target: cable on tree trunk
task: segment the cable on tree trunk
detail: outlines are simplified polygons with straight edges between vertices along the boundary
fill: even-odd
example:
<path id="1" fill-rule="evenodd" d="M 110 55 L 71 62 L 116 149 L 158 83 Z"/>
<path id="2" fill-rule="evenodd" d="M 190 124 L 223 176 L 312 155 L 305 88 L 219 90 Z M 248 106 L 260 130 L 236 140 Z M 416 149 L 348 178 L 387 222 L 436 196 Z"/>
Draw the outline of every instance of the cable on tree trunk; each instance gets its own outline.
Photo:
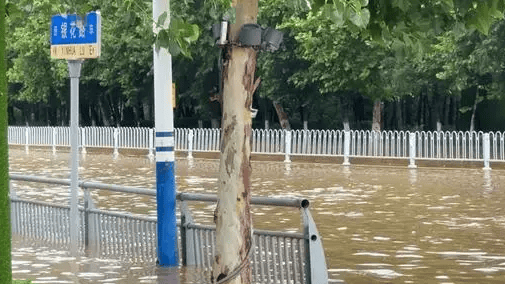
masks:
<path id="1" fill-rule="evenodd" d="M 250 260 L 251 249 L 253 245 L 253 240 L 252 235 L 250 236 L 251 240 L 251 244 L 248 249 L 247 255 L 246 256 L 242 261 L 240 265 L 238 266 L 230 273 L 224 277 L 220 279 L 217 279 L 216 282 L 212 282 L 215 284 L 223 284 L 228 282 L 236 278 L 246 266 L 248 261 Z"/>

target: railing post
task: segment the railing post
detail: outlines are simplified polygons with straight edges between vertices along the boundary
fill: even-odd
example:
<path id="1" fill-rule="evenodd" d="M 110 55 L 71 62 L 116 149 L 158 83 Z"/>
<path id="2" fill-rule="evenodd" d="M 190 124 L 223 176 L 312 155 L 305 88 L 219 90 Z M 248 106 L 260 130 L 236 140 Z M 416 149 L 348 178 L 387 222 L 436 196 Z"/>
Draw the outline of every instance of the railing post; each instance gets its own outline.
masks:
<path id="1" fill-rule="evenodd" d="M 291 150 L 291 145 L 292 135 L 291 130 L 284 130 L 285 132 L 285 158 L 284 162 L 289 163 L 291 162 L 290 158 Z"/>
<path id="2" fill-rule="evenodd" d="M 320 236 L 318 233 L 317 228 L 308 208 L 303 208 L 302 211 L 304 227 L 305 259 L 305 272 L 307 284 L 324 284 L 328 283 L 328 275 L 323 246 Z"/>
<path id="3" fill-rule="evenodd" d="M 410 169 L 417 168 L 417 167 L 415 163 L 416 151 L 416 133 L 410 133 L 409 136 L 409 160 L 410 162 L 408 168 L 412 168 Z"/>
<path id="4" fill-rule="evenodd" d="M 490 165 L 490 135 L 489 133 L 485 133 L 483 136 L 483 150 L 484 170 L 491 170 Z"/>
<path id="5" fill-rule="evenodd" d="M 25 150 L 27 154 L 29 151 L 29 129 L 27 125 L 25 128 Z"/>
<path id="6" fill-rule="evenodd" d="M 308 154 L 307 151 L 307 134 L 308 130 L 302 130 L 303 135 L 302 142 L 302 149 L 300 154 Z"/>
<path id="7" fill-rule="evenodd" d="M 96 214 L 89 212 L 95 208 L 90 194 L 87 188 L 83 187 L 84 193 L 84 235 L 83 233 L 84 238 L 85 250 L 91 252 L 94 257 L 99 257 L 99 231 L 97 227 L 98 223 L 96 219 L 97 218 Z"/>
<path id="8" fill-rule="evenodd" d="M 11 213 L 11 227 L 12 233 L 19 233 L 18 226 L 18 216 L 19 212 L 17 204 L 15 205 L 11 202 L 10 201 Z M 12 184 L 12 181 L 10 181 L 9 184 L 10 200 L 14 199 L 16 198 L 16 194 L 14 188 Z"/>
<path id="9" fill-rule="evenodd" d="M 89 231 L 90 227 L 89 223 L 89 206 L 91 206 L 89 193 L 87 189 L 83 188 L 84 190 L 84 229 L 83 227 L 84 233 L 83 231 L 85 249 L 87 250 L 89 248 L 89 244 L 90 238 Z"/>
<path id="10" fill-rule="evenodd" d="M 381 132 L 373 130 L 375 131 L 372 131 L 373 139 L 373 152 L 372 156 L 379 156 L 379 150 L 378 145 L 379 135 L 380 133 Z"/>
<path id="11" fill-rule="evenodd" d="M 113 158 L 116 159 L 119 155 L 118 151 L 119 143 L 119 132 L 117 126 L 115 129 L 114 127 L 113 137 L 114 143 L 114 147 Z"/>
<path id="12" fill-rule="evenodd" d="M 81 129 L 81 150 L 82 148 L 81 152 L 82 154 L 86 154 L 86 147 L 85 149 L 86 141 L 86 135 L 85 131 L 86 132 L 84 127 L 82 128 Z"/>
<path id="13" fill-rule="evenodd" d="M 344 133 L 344 158 L 343 165 L 345 166 L 349 166 L 350 164 L 349 160 L 350 150 L 351 134 L 350 130 L 345 130 Z"/>
<path id="14" fill-rule="evenodd" d="M 181 245 L 182 265 L 187 266 L 193 266 L 197 264 L 196 262 L 195 253 L 194 229 L 188 227 L 193 223 L 193 219 L 190 211 L 185 201 L 180 201 L 181 213 L 181 225 L 180 229 L 181 239 Z"/>
<path id="15" fill-rule="evenodd" d="M 193 138 L 194 136 L 193 129 L 189 129 L 188 136 L 187 135 L 188 143 L 188 154 L 187 158 L 190 159 L 194 158 L 193 157 L 192 155 L 193 145 Z"/>
<path id="16" fill-rule="evenodd" d="M 437 134 L 437 143 L 436 152 L 436 156 L 439 160 L 442 156 L 441 145 L 441 135 L 443 135 L 443 132 L 442 131 L 438 131 Z"/>
<path id="17" fill-rule="evenodd" d="M 56 152 L 56 127 L 52 127 L 52 147 L 53 153 L 55 156 Z"/>
<path id="18" fill-rule="evenodd" d="M 149 151 L 148 156 L 150 160 L 154 159 L 154 129 L 150 128 L 149 131 Z"/>

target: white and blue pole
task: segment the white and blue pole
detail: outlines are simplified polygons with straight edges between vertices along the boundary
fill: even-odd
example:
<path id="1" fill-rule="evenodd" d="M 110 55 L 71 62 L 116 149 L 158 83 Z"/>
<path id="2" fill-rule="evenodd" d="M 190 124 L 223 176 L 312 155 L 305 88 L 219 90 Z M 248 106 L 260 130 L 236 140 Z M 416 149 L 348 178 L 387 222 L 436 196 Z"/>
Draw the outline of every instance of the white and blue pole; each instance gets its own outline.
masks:
<path id="1" fill-rule="evenodd" d="M 176 196 L 175 175 L 174 134 L 173 111 L 171 98 L 172 88 L 172 75 L 171 56 L 166 48 L 158 48 L 154 47 L 154 86 L 155 108 L 155 124 L 156 174 L 157 208 L 158 264 L 161 266 L 178 266 L 178 251 L 176 215 Z M 167 29 L 170 19 L 169 8 L 169 4 L 168 0 L 153 0 L 153 17 L 156 23 L 160 15 L 167 11 L 167 19 L 163 25 Z M 157 32 L 156 26 L 154 31 Z"/>

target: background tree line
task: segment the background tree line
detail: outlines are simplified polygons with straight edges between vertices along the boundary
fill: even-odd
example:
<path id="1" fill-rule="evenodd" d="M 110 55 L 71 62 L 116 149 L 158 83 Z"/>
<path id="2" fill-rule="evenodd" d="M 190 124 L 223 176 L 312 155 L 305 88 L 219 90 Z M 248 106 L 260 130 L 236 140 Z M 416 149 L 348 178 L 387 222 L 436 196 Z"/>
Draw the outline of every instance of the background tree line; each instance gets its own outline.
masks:
<path id="1" fill-rule="evenodd" d="M 505 22 L 501 20 L 492 23 L 481 16 L 479 21 L 466 20 L 466 25 L 459 23 L 446 28 L 449 20 L 442 17 L 427 21 L 414 15 L 406 22 L 394 18 L 398 11 L 408 11 L 416 1 L 391 1 L 385 23 L 367 22 L 366 14 L 351 19 L 354 25 L 344 22 L 343 10 L 322 4 L 320 9 L 302 9 L 309 2 L 301 1 L 295 6 L 292 1 L 261 0 L 258 23 L 284 31 L 284 43 L 281 51 L 274 53 L 261 53 L 258 60 L 258 75 L 263 79 L 252 106 L 260 111 L 252 123 L 255 128 L 263 128 L 267 120 L 270 127 L 279 128 L 282 117 L 288 117 L 289 127 L 371 129 L 374 121 L 380 129 L 453 130 L 505 130 L 504 71 Z M 93 0 L 87 2 L 87 10 L 99 9 L 102 14 L 102 58 L 86 61 L 83 67 L 80 92 L 81 125 L 112 126 L 153 126 L 154 114 L 152 59 L 153 34 L 151 21 L 152 1 Z M 9 125 L 69 125 L 69 84 L 66 61 L 50 59 L 49 27 L 50 15 L 66 11 L 70 6 L 65 1 L 37 0 L 7 0 L 7 68 L 9 104 Z M 177 90 L 176 127 L 218 127 L 220 122 L 219 85 L 219 52 L 210 33 L 210 26 L 220 21 L 230 8 L 220 1 L 186 0 L 171 2 L 172 20 L 182 19 L 199 26 L 202 34 L 190 47 L 173 49 L 173 78 Z M 476 6 L 475 13 L 485 14 L 491 18 L 502 18 L 499 6 L 503 1 L 490 0 L 488 6 Z M 434 1 L 433 9 L 446 9 L 449 1 Z M 382 1 L 363 1 L 374 17 L 374 6 Z M 470 1 L 458 1 L 458 6 Z"/>

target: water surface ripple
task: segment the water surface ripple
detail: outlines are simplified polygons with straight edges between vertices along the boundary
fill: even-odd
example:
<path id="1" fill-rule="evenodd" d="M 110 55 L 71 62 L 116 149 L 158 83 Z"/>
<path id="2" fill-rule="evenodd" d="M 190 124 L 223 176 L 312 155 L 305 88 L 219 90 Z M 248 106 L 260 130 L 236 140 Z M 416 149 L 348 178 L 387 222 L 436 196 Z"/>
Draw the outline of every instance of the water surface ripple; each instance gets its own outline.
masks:
<path id="1" fill-rule="evenodd" d="M 323 240 L 331 283 L 478 283 L 505 283 L 505 172 L 497 170 L 422 168 L 414 170 L 398 167 L 352 166 L 348 168 L 337 164 L 296 163 L 288 165 L 281 162 L 253 162 L 252 186 L 254 195 L 273 196 L 303 196 L 311 200 L 311 210 Z M 13 272 L 15 277 L 32 279 L 39 283 L 126 283 L 130 282 L 161 283 L 170 277 L 177 277 L 181 283 L 199 283 L 197 271 L 161 273 L 151 264 L 138 265 L 116 260 L 79 259 L 71 261 L 63 252 L 14 238 L 13 245 Z M 154 164 L 144 157 L 121 157 L 114 161 L 110 155 L 89 154 L 81 158 L 80 171 L 81 179 L 97 182 L 155 188 Z M 31 151 L 29 155 L 20 150 L 10 150 L 10 172 L 14 173 L 61 178 L 69 178 L 69 153 L 59 153 L 54 156 L 49 152 Z M 178 191 L 216 193 L 219 161 L 215 160 L 195 159 L 191 162 L 185 159 L 178 159 L 176 169 Z M 154 198 L 94 190 L 92 194 L 97 206 L 121 212 L 132 212 L 156 216 Z M 255 207 L 253 208 L 255 228 L 300 230 L 300 216 L 296 209 Z M 54 186 L 13 181 L 18 196 L 64 204 L 68 202 L 68 187 Z M 199 222 L 210 223 L 214 206 L 209 204 L 192 204 L 193 212 Z"/>

